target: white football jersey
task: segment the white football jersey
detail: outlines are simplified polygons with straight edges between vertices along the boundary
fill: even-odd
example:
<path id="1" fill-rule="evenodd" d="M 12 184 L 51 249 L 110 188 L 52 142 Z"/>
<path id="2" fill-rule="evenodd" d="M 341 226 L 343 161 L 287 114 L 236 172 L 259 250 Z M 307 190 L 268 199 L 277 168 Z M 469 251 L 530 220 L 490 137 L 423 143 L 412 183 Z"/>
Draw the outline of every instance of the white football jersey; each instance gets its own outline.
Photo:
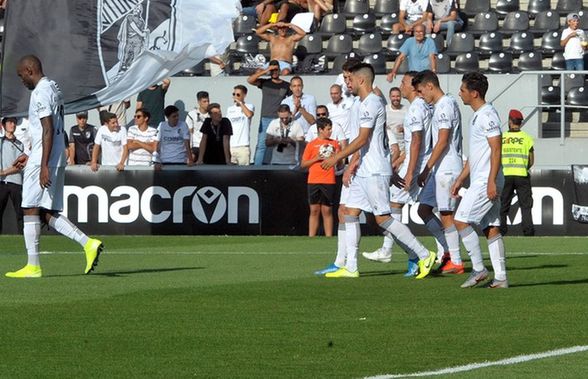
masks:
<path id="1" fill-rule="evenodd" d="M 490 146 L 488 142 L 488 138 L 501 136 L 500 119 L 497 111 L 490 103 L 486 103 L 474 113 L 470 122 L 469 151 L 469 157 L 468 161 L 470 169 L 470 181 L 487 181 L 490 171 L 490 161 L 491 153 Z M 502 169 L 499 169 L 499 176 L 502 176 Z"/>
<path id="2" fill-rule="evenodd" d="M 43 129 L 41 123 L 41 119 L 47 117 L 51 117 L 53 126 L 53 143 L 48 163 L 49 167 L 63 167 L 66 165 L 64 129 L 64 103 L 63 96 L 61 91 L 55 82 L 43 76 L 37 84 L 31 95 L 28 114 L 30 129 L 29 127 L 31 142 L 31 153 L 29 157 L 28 164 L 35 165 L 40 165 L 43 150 L 42 143 L 42 137 Z"/>
<path id="3" fill-rule="evenodd" d="M 412 133 L 420 131 L 422 134 L 422 138 L 416 168 L 415 174 L 420 173 L 424 167 L 430 155 L 432 142 L 431 137 L 432 109 L 421 97 L 416 97 L 410 105 L 406 113 L 404 121 L 404 132 L 405 158 L 402 169 L 406 170 L 410 161 L 411 154 L 410 149 L 412 138 Z"/>
<path id="4" fill-rule="evenodd" d="M 432 125 L 432 136 L 433 148 L 438 143 L 439 131 L 442 129 L 450 129 L 448 145 L 436 164 L 435 170 L 452 171 L 460 172 L 463 168 L 462 153 L 462 137 L 461 114 L 457 102 L 453 96 L 446 94 L 440 98 L 433 108 Z"/>
<path id="5" fill-rule="evenodd" d="M 352 98 L 351 108 L 350 109 L 348 126 L 346 131 L 347 133 L 347 137 L 350 142 L 354 140 L 359 134 L 359 110 L 361 102 L 360 98 L 357 95 Z"/>
<path id="6" fill-rule="evenodd" d="M 163 163 L 174 163 L 179 164 L 187 162 L 187 153 L 184 145 L 184 141 L 190 141 L 190 134 L 188 126 L 185 122 L 179 121 L 175 127 L 169 125 L 168 121 L 162 121 L 158 127 L 157 140 L 159 143 L 159 147 L 160 161 Z"/>
<path id="7" fill-rule="evenodd" d="M 361 101 L 359 109 L 359 127 L 372 129 L 371 135 L 367 144 L 360 149 L 361 161 L 356 175 L 360 177 L 379 176 L 377 175 L 390 176 L 392 172 L 390 161 L 390 151 L 386 131 L 386 112 L 380 97 L 371 92 L 368 96 Z"/>

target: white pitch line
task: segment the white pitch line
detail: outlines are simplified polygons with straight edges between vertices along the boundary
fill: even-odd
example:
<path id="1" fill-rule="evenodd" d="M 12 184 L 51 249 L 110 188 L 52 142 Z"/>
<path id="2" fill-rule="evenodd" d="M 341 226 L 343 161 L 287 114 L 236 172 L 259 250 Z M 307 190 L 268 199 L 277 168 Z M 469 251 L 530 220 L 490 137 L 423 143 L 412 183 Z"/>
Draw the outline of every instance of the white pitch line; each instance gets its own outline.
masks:
<path id="1" fill-rule="evenodd" d="M 275 252 L 265 251 L 248 252 L 244 251 L 175 251 L 167 252 L 162 249 L 158 251 L 151 250 L 143 251 L 139 249 L 133 250 L 115 250 L 109 251 L 107 247 L 104 252 L 108 254 L 129 255 L 155 255 L 159 254 L 164 255 L 237 255 L 303 255 L 328 254 L 333 252 L 331 251 L 297 252 L 295 251 Z M 524 256 L 528 255 L 549 256 L 579 256 L 588 255 L 588 251 L 586 252 L 563 252 L 559 253 L 555 252 L 507 252 L 507 256 Z M 54 254 L 74 254 L 81 253 L 81 251 L 61 251 L 55 252 L 47 251 L 43 251 L 39 254 L 49 255 Z"/>
<path id="2" fill-rule="evenodd" d="M 367 377 L 365 379 L 387 379 L 413 377 L 435 376 L 470 371 L 493 366 L 501 366 L 517 364 L 535 360 L 572 354 L 581 352 L 588 351 L 588 345 L 581 345 L 568 348 L 557 349 L 539 353 L 517 356 L 497 361 L 490 362 L 474 363 L 466 365 L 446 368 L 434 371 L 421 372 L 405 374 L 390 374 Z"/>

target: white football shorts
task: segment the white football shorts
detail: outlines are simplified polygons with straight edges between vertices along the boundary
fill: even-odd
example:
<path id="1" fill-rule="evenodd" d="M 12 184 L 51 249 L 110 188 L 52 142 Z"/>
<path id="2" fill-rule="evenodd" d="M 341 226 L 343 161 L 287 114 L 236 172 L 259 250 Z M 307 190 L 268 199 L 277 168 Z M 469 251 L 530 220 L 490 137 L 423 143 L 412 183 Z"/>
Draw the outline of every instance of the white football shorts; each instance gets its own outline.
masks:
<path id="1" fill-rule="evenodd" d="M 63 211 L 63 201 L 65 174 L 65 167 L 49 167 L 49 177 L 52 184 L 47 188 L 42 188 L 40 184 L 40 173 L 41 167 L 36 165 L 26 165 L 23 174 L 22 201 L 21 206 L 24 208 L 43 208 L 47 210 Z"/>
<path id="2" fill-rule="evenodd" d="M 347 208 L 354 208 L 363 210 L 363 211 L 372 213 L 376 216 L 383 215 L 391 213 L 389 201 L 389 188 L 390 176 L 381 176 L 359 177 L 356 176 L 350 186 L 348 198 L 346 204 Z"/>
<path id="3" fill-rule="evenodd" d="M 500 199 L 500 192 L 496 201 L 490 201 L 487 196 L 487 183 L 485 182 L 476 182 L 472 183 L 463 196 L 458 207 L 454 217 L 458 221 L 470 224 L 477 224 L 483 230 L 490 226 L 500 226 L 500 210 L 501 206 Z"/>
<path id="4" fill-rule="evenodd" d="M 451 188 L 460 173 L 453 171 L 438 171 L 430 176 L 427 182 L 420 193 L 418 199 L 420 203 L 436 208 L 440 211 L 455 211 L 457 203 L 457 199 L 451 196 Z"/>

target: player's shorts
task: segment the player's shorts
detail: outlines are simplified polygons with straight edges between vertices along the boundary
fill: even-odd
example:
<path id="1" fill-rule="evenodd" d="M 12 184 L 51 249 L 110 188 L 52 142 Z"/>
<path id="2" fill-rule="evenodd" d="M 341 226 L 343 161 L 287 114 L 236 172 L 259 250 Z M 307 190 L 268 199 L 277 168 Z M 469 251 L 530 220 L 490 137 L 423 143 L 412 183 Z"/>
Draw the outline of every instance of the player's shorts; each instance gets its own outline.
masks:
<path id="1" fill-rule="evenodd" d="M 360 209 L 364 211 L 372 213 L 376 216 L 383 215 L 391 213 L 389 201 L 389 188 L 390 176 L 381 176 L 359 177 L 356 176 L 351 184 L 349 188 L 349 195 L 346 204 L 347 208 L 353 208 Z"/>
<path id="2" fill-rule="evenodd" d="M 47 188 L 40 187 L 40 173 L 41 167 L 36 165 L 26 165 L 23 174 L 23 179 L 22 208 L 42 208 L 47 210 L 62 211 L 63 207 L 64 184 L 65 178 L 65 167 L 49 167 L 49 177 L 52 184 Z"/>
<path id="3" fill-rule="evenodd" d="M 501 206 L 500 199 L 500 193 L 495 201 L 490 201 L 487 196 L 487 183 L 478 181 L 471 184 L 463 196 L 457 209 L 454 217 L 456 221 L 471 224 L 477 224 L 483 230 L 490 226 L 500 226 L 500 210 Z"/>
<path id="4" fill-rule="evenodd" d="M 418 199 L 420 203 L 436 208 L 441 212 L 446 211 L 455 211 L 457 203 L 457 199 L 451 196 L 451 188 L 460 173 L 455 171 L 451 171 L 439 171 L 430 176 L 429 179 L 421 191 Z"/>
<path id="5" fill-rule="evenodd" d="M 309 204 L 318 204 L 332 206 L 334 203 L 336 184 L 311 184 L 309 183 L 307 187 L 308 193 L 308 200 Z"/>
<path id="6" fill-rule="evenodd" d="M 400 188 L 394 185 L 390 186 L 390 202 L 394 203 L 403 204 L 412 204 L 416 201 L 421 190 L 422 189 L 418 186 L 416 176 L 412 182 L 411 186 L 407 192 L 404 188 Z"/>

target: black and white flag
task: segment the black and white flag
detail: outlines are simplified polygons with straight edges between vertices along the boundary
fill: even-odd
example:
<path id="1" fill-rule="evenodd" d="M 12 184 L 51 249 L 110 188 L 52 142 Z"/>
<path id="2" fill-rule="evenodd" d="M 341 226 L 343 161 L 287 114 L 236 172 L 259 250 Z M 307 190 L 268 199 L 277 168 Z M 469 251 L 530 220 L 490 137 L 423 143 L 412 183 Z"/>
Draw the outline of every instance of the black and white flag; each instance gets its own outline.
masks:
<path id="1" fill-rule="evenodd" d="M 169 76 L 195 65 L 207 57 L 222 53 L 233 40 L 232 21 L 239 14 L 240 2 L 235 0 L 66 0 L 40 1 L 36 0 L 18 0 L 9 2 L 6 16 L 2 58 L 1 91 L 1 115 L 25 114 L 28 108 L 29 91 L 24 87 L 16 74 L 17 61 L 24 55 L 35 54 L 41 59 L 45 75 L 58 83 L 64 95 L 66 103 L 66 113 L 73 113 L 122 100 Z"/>

